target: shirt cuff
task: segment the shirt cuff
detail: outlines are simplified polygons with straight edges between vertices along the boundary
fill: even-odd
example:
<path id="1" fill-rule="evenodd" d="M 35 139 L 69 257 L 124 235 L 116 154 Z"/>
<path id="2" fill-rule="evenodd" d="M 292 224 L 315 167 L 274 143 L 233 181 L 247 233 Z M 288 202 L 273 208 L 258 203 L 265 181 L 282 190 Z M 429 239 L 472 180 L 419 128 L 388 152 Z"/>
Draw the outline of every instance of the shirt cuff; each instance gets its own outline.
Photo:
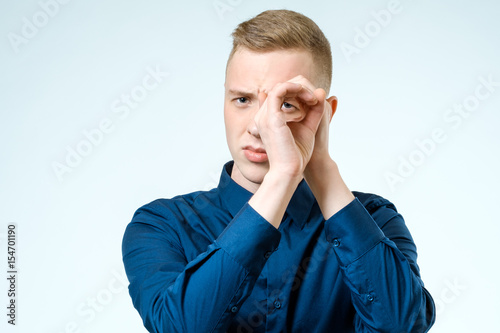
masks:
<path id="1" fill-rule="evenodd" d="M 253 274 L 259 275 L 271 253 L 276 250 L 280 242 L 281 234 L 277 229 L 268 222 L 247 203 L 246 203 L 225 229 L 219 236 L 215 242 L 234 259 Z"/>
<path id="2" fill-rule="evenodd" d="M 385 235 L 359 200 L 356 198 L 325 222 L 325 231 L 327 241 L 331 243 L 341 263 L 344 267 L 349 265 L 371 249 L 377 244 L 385 238 Z"/>

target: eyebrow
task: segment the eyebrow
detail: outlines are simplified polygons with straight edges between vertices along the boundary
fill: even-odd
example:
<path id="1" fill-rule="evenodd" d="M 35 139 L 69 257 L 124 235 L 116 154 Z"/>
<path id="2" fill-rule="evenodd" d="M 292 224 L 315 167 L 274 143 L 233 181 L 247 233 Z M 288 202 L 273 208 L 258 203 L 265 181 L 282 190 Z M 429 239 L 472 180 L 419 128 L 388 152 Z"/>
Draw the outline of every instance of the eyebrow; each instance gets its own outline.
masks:
<path id="1" fill-rule="evenodd" d="M 232 95 L 241 96 L 246 96 L 254 98 L 258 97 L 257 96 L 255 93 L 247 91 L 234 89 L 229 89 L 228 92 L 228 94 Z"/>

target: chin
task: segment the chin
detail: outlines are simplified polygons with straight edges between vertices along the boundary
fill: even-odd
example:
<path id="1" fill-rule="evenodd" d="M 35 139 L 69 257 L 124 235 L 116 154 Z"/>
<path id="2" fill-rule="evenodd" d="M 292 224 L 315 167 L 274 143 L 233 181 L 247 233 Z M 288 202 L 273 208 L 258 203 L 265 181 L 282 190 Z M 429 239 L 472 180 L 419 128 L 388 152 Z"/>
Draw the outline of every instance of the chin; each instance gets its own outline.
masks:
<path id="1" fill-rule="evenodd" d="M 266 164 L 261 164 L 253 165 L 244 169 L 244 176 L 251 181 L 258 184 L 262 183 L 263 180 L 266 174 L 268 173 L 269 169 L 267 162 Z"/>
<path id="2" fill-rule="evenodd" d="M 247 162 L 242 165 L 239 163 L 236 165 L 240 172 L 243 177 L 252 183 L 260 185 L 263 181 L 265 176 L 269 170 L 269 163 L 263 163 L 259 164 L 257 163 Z"/>
<path id="3" fill-rule="evenodd" d="M 254 173 L 247 177 L 246 178 L 253 183 L 260 185 L 263 181 L 265 176 L 265 173 L 259 174 Z"/>

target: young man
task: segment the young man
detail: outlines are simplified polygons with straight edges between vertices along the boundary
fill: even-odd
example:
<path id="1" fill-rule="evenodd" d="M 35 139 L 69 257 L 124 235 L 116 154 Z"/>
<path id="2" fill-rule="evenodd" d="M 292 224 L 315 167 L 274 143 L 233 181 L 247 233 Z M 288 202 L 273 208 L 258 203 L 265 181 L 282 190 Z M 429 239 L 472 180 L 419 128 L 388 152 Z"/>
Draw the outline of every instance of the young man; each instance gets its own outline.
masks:
<path id="1" fill-rule="evenodd" d="M 415 245 L 402 217 L 392 203 L 376 195 L 350 191 L 341 178 L 338 167 L 328 152 L 328 128 L 337 105 L 336 97 L 325 98 L 331 82 L 332 62 L 329 43 L 315 23 L 303 15 L 290 11 L 266 11 L 237 27 L 233 34 L 233 47 L 226 70 L 224 114 L 228 144 L 233 160 L 224 166 L 218 187 L 208 192 L 197 192 L 168 199 L 160 199 L 142 207 L 136 212 L 124 235 L 123 258 L 130 283 L 130 295 L 148 331 L 156 332 L 426 332 L 435 320 L 433 301 L 420 279 Z"/>

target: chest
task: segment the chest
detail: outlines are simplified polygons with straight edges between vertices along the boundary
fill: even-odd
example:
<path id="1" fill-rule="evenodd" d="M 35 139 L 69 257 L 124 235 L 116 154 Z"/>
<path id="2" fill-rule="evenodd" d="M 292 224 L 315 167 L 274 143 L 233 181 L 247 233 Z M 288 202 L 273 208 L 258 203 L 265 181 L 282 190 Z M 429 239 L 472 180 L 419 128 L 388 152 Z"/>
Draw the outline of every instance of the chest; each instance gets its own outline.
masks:
<path id="1" fill-rule="evenodd" d="M 257 281 L 250 295 L 241 308 L 233 323 L 233 327 L 240 331 L 242 327 L 249 331 L 255 332 L 286 331 L 300 332 L 325 331 L 321 328 L 341 326 L 349 322 L 354 313 L 350 298 L 350 293 L 342 278 L 342 273 L 334 252 L 331 246 L 326 240 L 322 228 L 309 229 L 305 228 L 299 232 L 289 232 L 284 228 L 279 247 L 269 258 Z M 325 316 L 325 313 L 334 313 L 334 316 Z M 350 331 L 347 327 L 345 332 Z"/>

